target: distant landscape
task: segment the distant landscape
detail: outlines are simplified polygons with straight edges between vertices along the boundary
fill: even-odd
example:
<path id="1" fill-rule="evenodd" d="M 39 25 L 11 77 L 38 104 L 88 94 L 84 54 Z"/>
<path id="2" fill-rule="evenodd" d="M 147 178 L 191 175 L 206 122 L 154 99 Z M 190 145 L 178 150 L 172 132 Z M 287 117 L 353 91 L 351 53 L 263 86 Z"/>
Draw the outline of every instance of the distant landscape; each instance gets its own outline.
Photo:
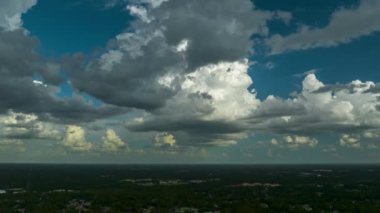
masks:
<path id="1" fill-rule="evenodd" d="M 0 168 L 0 206 L 1 212 L 120 212 L 296 212 L 380 212 L 380 165 L 30 165 L 24 164 L 12 165 L 2 164 Z"/>

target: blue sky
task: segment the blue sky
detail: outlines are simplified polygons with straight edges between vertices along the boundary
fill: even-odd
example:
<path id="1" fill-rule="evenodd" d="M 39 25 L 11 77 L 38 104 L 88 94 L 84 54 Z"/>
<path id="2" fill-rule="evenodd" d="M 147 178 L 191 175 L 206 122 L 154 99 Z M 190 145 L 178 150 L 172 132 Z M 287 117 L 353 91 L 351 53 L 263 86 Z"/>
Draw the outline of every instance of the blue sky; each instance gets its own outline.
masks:
<path id="1" fill-rule="evenodd" d="M 213 1 L 190 0 L 178 3 L 174 0 L 143 0 L 139 1 L 109 0 L 25 0 L 20 4 L 6 0 L 0 11 L 0 60 L 5 81 L 0 81 L 0 89 L 7 91 L 0 99 L 7 100 L 0 108 L 0 151 L 12 151 L 18 155 L 4 155 L 0 160 L 10 162 L 110 162 L 133 163 L 166 162 L 199 163 L 258 163 L 379 162 L 380 112 L 379 82 L 380 28 L 380 3 L 376 0 L 328 0 L 318 1 L 288 0 L 279 2 L 275 0 L 238 0 L 232 3 L 227 0 Z M 9 52 L 8 46 L 16 51 Z M 20 83 L 6 84 L 11 81 Z"/>
<path id="2" fill-rule="evenodd" d="M 59 57 L 63 55 L 78 52 L 90 53 L 99 49 L 103 49 L 108 41 L 127 28 L 128 24 L 132 18 L 123 8 L 116 7 L 108 9 L 104 8 L 105 3 L 101 0 L 91 1 L 85 1 L 70 0 L 66 1 L 54 0 L 42 0 L 27 13 L 23 15 L 24 27 L 30 31 L 32 35 L 37 37 L 41 42 L 41 52 L 45 55 L 53 57 Z"/>

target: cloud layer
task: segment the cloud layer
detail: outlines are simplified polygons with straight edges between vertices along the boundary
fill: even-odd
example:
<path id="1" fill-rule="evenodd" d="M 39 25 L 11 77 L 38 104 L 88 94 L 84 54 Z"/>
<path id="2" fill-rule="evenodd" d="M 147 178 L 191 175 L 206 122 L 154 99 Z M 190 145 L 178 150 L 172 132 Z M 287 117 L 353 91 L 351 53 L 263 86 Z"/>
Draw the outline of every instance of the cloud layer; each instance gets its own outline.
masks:
<path id="1" fill-rule="evenodd" d="M 316 74 L 308 73 L 303 81 L 301 90 L 286 99 L 270 95 L 265 100 L 257 99 L 256 90 L 248 90 L 256 85 L 249 72 L 255 72 L 251 59 L 255 52 L 253 37 L 267 38 L 266 43 L 274 54 L 309 48 L 335 46 L 379 30 L 378 17 L 380 5 L 377 1 L 363 0 L 355 7 L 338 9 L 331 17 L 330 23 L 326 27 L 318 29 L 304 26 L 296 33 L 285 36 L 269 34 L 268 22 L 280 19 L 286 24 L 291 20 L 292 15 L 282 11 L 259 11 L 250 0 L 185 0 L 131 1 L 125 10 L 135 17 L 130 26 L 109 42 L 105 51 L 93 57 L 78 54 L 65 57 L 59 62 L 49 60 L 37 53 L 38 40 L 30 36 L 22 26 L 21 15 L 36 3 L 36 1 L 5 1 L 0 4 L 0 127 L 2 131 L 0 138 L 0 147 L 24 147 L 24 140 L 53 141 L 56 146 L 69 152 L 123 154 L 131 150 L 124 134 L 151 134 L 152 148 L 172 151 L 183 147 L 212 146 L 224 147 L 234 145 L 256 133 L 274 136 L 270 144 L 296 149 L 303 147 L 315 148 L 319 145 L 318 134 L 339 134 L 338 145 L 345 148 L 377 148 L 376 139 L 380 138 L 380 84 L 370 81 L 364 82 L 357 80 L 344 84 L 326 84 L 317 79 Z M 67 98 L 59 94 L 62 89 L 59 83 L 65 83 L 73 88 L 73 94 Z M 100 119 L 121 128 L 126 131 L 119 135 L 108 125 L 101 125 Z M 100 129 L 90 130 L 89 126 L 98 124 Z M 118 5 L 117 1 L 112 1 L 107 7 Z"/>
<path id="2" fill-rule="evenodd" d="M 92 95 L 108 103 L 124 107 L 131 107 L 140 109 L 153 110 L 165 106 L 166 100 L 177 94 L 177 90 L 185 80 L 184 75 L 204 66 L 221 62 L 232 62 L 245 59 L 251 51 L 253 43 L 251 39 L 252 34 L 267 34 L 266 21 L 272 17 L 271 13 L 255 10 L 251 2 L 247 0 L 240 0 L 232 2 L 227 0 L 220 1 L 212 0 L 207 2 L 198 0 L 186 1 L 164 1 L 159 7 L 154 3 L 147 7 L 138 4 L 128 6 L 129 10 L 137 19 L 126 32 L 120 34 L 109 44 L 109 51 L 103 54 L 99 59 L 94 61 L 88 66 L 81 66 L 73 62 L 67 64 L 71 73 L 72 81 L 75 87 Z M 174 79 L 163 79 L 163 76 L 169 76 Z M 170 80 L 170 88 L 164 80 Z"/>
<path id="3" fill-rule="evenodd" d="M 286 36 L 278 35 L 274 35 L 265 42 L 271 49 L 271 54 L 277 54 L 290 51 L 298 50 L 302 50 L 320 47 L 330 47 L 337 46 L 344 43 L 349 43 L 353 40 L 363 36 L 369 35 L 380 30 L 380 24 L 378 20 L 380 19 L 380 2 L 377 0 L 361 0 L 359 5 L 346 8 L 340 8 L 332 14 L 328 25 L 322 28 L 318 28 L 302 25 L 297 32 Z"/>
<path id="4" fill-rule="evenodd" d="M 355 81 L 344 86 L 352 89 L 348 91 L 343 88 L 339 91 L 331 90 L 332 86 L 326 85 L 319 81 L 314 74 L 308 74 L 303 82 L 303 90 L 293 98 L 285 100 L 271 96 L 263 101 L 257 99 L 255 94 L 247 90 L 252 84 L 251 78 L 248 74 L 249 62 L 247 58 L 252 52 L 252 35 L 264 35 L 268 33 L 266 22 L 279 16 L 273 13 L 257 10 L 249 0 L 229 1 L 212 1 L 202 2 L 194 1 L 167 1 L 146 6 L 137 4 L 128 6 L 129 12 L 137 17 L 129 30 L 119 35 L 110 44 L 110 50 L 87 66 L 75 66 L 71 74 L 73 85 L 80 90 L 84 91 L 110 104 L 144 110 L 143 116 L 127 124 L 128 129 L 141 132 L 152 131 L 173 133 L 178 143 L 194 145 L 231 145 L 244 138 L 251 132 L 260 131 L 278 134 L 309 134 L 323 132 L 349 132 L 378 127 L 377 119 L 372 119 L 379 116 L 377 108 L 377 96 L 366 91 L 374 87 L 374 83 Z M 369 4 L 377 4 L 364 0 L 356 9 L 341 9 L 333 15 L 331 26 L 336 26 L 335 22 L 345 16 L 352 16 L 367 8 Z"/>

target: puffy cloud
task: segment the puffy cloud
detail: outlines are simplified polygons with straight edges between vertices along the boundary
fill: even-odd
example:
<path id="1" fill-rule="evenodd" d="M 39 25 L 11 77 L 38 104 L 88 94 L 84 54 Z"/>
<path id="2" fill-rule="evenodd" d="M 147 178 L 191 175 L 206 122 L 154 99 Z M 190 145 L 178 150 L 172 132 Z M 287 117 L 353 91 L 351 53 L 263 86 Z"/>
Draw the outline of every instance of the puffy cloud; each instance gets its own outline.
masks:
<path id="1" fill-rule="evenodd" d="M 232 121 L 246 117 L 256 108 L 259 102 L 256 98 L 255 94 L 250 93 L 247 89 L 252 83 L 251 77 L 247 74 L 249 65 L 247 60 L 233 62 L 221 62 L 217 64 L 211 64 L 201 67 L 193 72 L 185 75 L 185 79 L 181 85 L 176 95 L 169 99 L 165 107 L 159 110 L 162 114 L 171 114 L 174 112 L 183 116 L 193 117 L 195 115 L 201 120 L 207 121 L 222 120 Z"/>
<path id="2" fill-rule="evenodd" d="M 368 92 L 376 83 L 370 82 L 363 82 L 356 80 L 341 86 L 339 90 L 318 80 L 315 74 L 308 74 L 302 82 L 303 88 L 301 92 L 286 100 L 272 96 L 263 101 L 256 99 L 255 94 L 250 92 L 246 89 L 253 83 L 247 74 L 248 64 L 242 61 L 231 63 L 226 62 L 202 67 L 193 72 L 186 75 L 186 79 L 179 89 L 177 94 L 167 101 L 166 106 L 147 114 L 137 122 L 132 122 L 127 125 L 133 131 L 171 131 L 180 145 L 231 145 L 242 139 L 246 138 L 248 132 L 261 132 L 288 135 L 304 135 L 300 136 L 288 137 L 288 145 L 294 147 L 304 143 L 314 147 L 317 143 L 316 139 L 305 136 L 310 134 L 323 133 L 341 133 L 350 134 L 356 132 L 366 132 L 369 138 L 369 130 L 380 129 L 380 112 L 377 108 L 379 104 L 379 94 Z M 165 81 L 167 85 L 170 88 L 170 81 Z M 174 79 L 163 76 L 163 78 Z"/>
<path id="3" fill-rule="evenodd" d="M 22 25 L 21 15 L 27 11 L 33 6 L 37 3 L 37 0 L 20 0 L 16 1 L 12 0 L 2 0 L 0 3 L 0 27 L 3 28 L 8 31 L 19 29 Z"/>
<path id="4" fill-rule="evenodd" d="M 371 93 L 375 93 L 379 94 L 380 92 L 380 83 L 375 84 L 377 85 L 371 85 L 371 87 L 366 91 Z"/>
<path id="5" fill-rule="evenodd" d="M 339 141 L 339 145 L 343 147 L 354 148 L 361 148 L 361 143 L 360 143 L 358 138 L 354 136 L 346 134 L 343 134 L 340 139 Z"/>
<path id="6" fill-rule="evenodd" d="M 279 145 L 279 143 L 277 139 L 276 138 L 272 138 L 270 142 L 271 145 Z"/>
<path id="7" fill-rule="evenodd" d="M 69 98 L 63 98 L 57 97 L 56 93 L 58 93 L 59 88 L 52 86 L 45 86 L 34 83 L 32 77 L 20 78 L 8 78 L 4 76 L 4 78 L 0 79 L 0 98 L 2 101 L 0 104 L 0 113 L 6 113 L 10 110 L 29 114 L 32 113 L 38 115 L 40 119 L 63 123 L 80 122 L 85 122 L 94 120 L 99 118 L 108 117 L 126 112 L 126 110 L 116 107 L 108 105 L 104 105 L 97 107 L 95 107 L 81 96 L 77 94 Z"/>
<path id="8" fill-rule="evenodd" d="M 72 125 L 67 126 L 67 127 L 65 136 L 62 141 L 62 145 L 72 151 L 81 152 L 85 152 L 89 151 L 93 148 L 93 144 L 87 141 L 85 137 L 85 129 L 81 128 L 83 127 Z"/>
<path id="9" fill-rule="evenodd" d="M 60 74 L 61 66 L 43 58 L 36 51 L 38 44 L 37 40 L 28 36 L 23 29 L 16 29 L 12 31 L 8 31 L 0 28 L 0 73 L 1 77 L 0 82 L 0 114 L 6 114 L 9 110 L 29 114 L 36 114 L 39 118 L 52 120 L 61 122 L 84 121 L 88 121 L 107 116 L 111 116 L 125 111 L 109 105 L 105 105 L 95 108 L 89 103 L 84 100 L 80 95 L 76 94 L 71 98 L 60 98 L 56 95 L 59 91 L 59 87 L 55 86 L 62 81 Z M 3 12 L 9 10 L 16 11 L 15 8 L 27 8 L 31 1 L 2 1 L 0 5 L 3 4 L 0 10 L 0 15 L 6 16 L 8 13 Z M 43 78 L 37 81 L 36 76 Z"/>
<path id="10" fill-rule="evenodd" d="M 154 152 L 157 152 L 163 154 L 174 154 L 183 153 L 187 151 L 191 151 L 191 147 L 190 149 L 188 148 L 184 149 L 184 147 L 180 146 L 177 142 L 176 136 L 168 132 L 160 132 L 155 135 L 155 136 L 152 144 L 147 147 L 149 149 Z"/>
<path id="11" fill-rule="evenodd" d="M 100 68 L 104 71 L 111 71 L 113 68 L 114 64 L 116 64 L 120 63 L 123 56 L 123 55 L 120 51 L 114 50 L 112 50 L 107 53 L 102 55 L 100 59 Z"/>
<path id="12" fill-rule="evenodd" d="M 320 133 L 332 133 L 330 134 L 342 133 L 338 143 L 340 147 L 355 148 L 361 148 L 376 149 L 378 144 L 380 125 L 379 119 L 380 113 L 377 107 L 379 104 L 379 94 L 372 91 L 376 84 L 373 82 L 364 82 L 356 80 L 346 84 L 326 85 L 317 79 L 315 74 L 308 74 L 305 78 L 302 84 L 303 88 L 301 92 L 293 95 L 295 97 L 285 100 L 270 96 L 260 104 L 248 121 L 251 125 L 251 131 L 266 132 L 285 135 L 283 139 L 291 147 L 296 147 L 301 144 L 308 144 L 313 147 L 319 142 L 308 135 Z M 284 145 L 277 139 L 273 139 L 270 144 L 277 145 Z M 301 135 L 305 136 L 286 136 L 289 135 Z"/>
<path id="13" fill-rule="evenodd" d="M 223 62 L 230 63 L 243 60 L 250 54 L 253 43 L 251 39 L 252 34 L 267 34 L 266 22 L 275 16 L 271 13 L 257 10 L 250 0 L 239 0 L 232 2 L 228 0 L 214 0 L 208 1 L 194 0 L 164 1 L 146 1 L 149 5 L 137 3 L 128 6 L 130 12 L 138 18 L 127 31 L 120 34 L 110 43 L 108 52 L 104 53 L 99 60 L 92 61 L 89 65 L 84 65 L 80 62 L 70 61 L 65 63 L 72 79 L 73 85 L 81 91 L 86 92 L 107 103 L 124 107 L 129 107 L 143 109 L 151 111 L 159 108 L 165 105 L 166 101 L 176 94 L 180 85 L 184 83 L 184 75 L 193 72 L 199 68 Z M 174 77 L 171 89 L 161 82 L 164 75 Z"/>
<path id="14" fill-rule="evenodd" d="M 153 8 L 159 7 L 162 3 L 169 1 L 170 0 L 142 0 L 140 1 L 146 3 L 150 4 Z"/>
<path id="15" fill-rule="evenodd" d="M 0 124 L 2 131 L 1 137 L 9 139 L 39 139 L 54 140 L 58 140 L 62 138 L 60 130 L 57 126 L 50 123 L 43 122 L 39 121 L 38 116 L 33 114 L 15 113 L 11 111 L 6 115 L 0 116 Z"/>
<path id="16" fill-rule="evenodd" d="M 182 60 L 180 55 L 171 47 L 166 44 L 164 39 L 160 30 L 152 31 L 143 30 L 133 33 L 125 33 L 118 35 L 114 42 L 117 48 L 103 55 L 100 60 L 93 63 L 89 67 L 84 65 L 76 60 L 68 60 L 65 64 L 70 73 L 74 87 L 91 95 L 107 103 L 124 107 L 130 107 L 144 109 L 153 109 L 161 107 L 165 102 L 168 97 L 172 96 L 176 92 L 159 84 L 157 80 L 159 76 L 166 72 L 183 70 Z"/>
<path id="17" fill-rule="evenodd" d="M 248 74 L 249 62 L 245 59 L 249 56 L 252 45 L 251 36 L 256 34 L 266 35 L 266 22 L 274 17 L 288 22 L 291 18 L 291 13 L 269 13 L 256 10 L 250 1 L 242 0 L 233 2 L 227 1 L 209 1 L 200 3 L 196 0 L 191 1 L 167 1 L 148 6 L 137 3 L 129 6 L 130 12 L 137 17 L 129 30 L 117 36 L 109 45 L 109 50 L 96 60 L 87 65 L 71 63 L 67 63 L 74 87 L 96 97 L 107 103 L 124 107 L 130 107 L 145 110 L 138 122 L 128 122 L 127 127 L 134 131 L 171 132 L 179 145 L 231 145 L 246 137 L 248 132 L 267 132 L 288 135 L 304 135 L 323 132 L 347 132 L 379 127 L 376 119 L 378 115 L 378 96 L 367 91 L 374 86 L 372 82 L 354 81 L 346 85 L 326 85 L 317 79 L 314 73 L 307 73 L 302 85 L 303 89 L 293 97 L 285 100 L 272 96 L 263 101 L 258 100 L 253 92 L 247 90 L 253 82 Z M 310 138 L 298 136 L 292 139 L 294 144 L 316 143 Z M 341 9 L 338 13 L 350 9 Z"/>
<path id="18" fill-rule="evenodd" d="M 286 36 L 274 35 L 265 42 L 270 46 L 272 54 L 277 54 L 288 51 L 297 50 L 301 50 L 320 47 L 329 47 L 336 46 L 343 43 L 348 43 L 357 38 L 367 35 L 369 35 L 380 30 L 380 24 L 378 21 L 380 18 L 380 2 L 377 0 L 361 0 L 357 7 L 340 8 L 331 15 L 329 24 L 322 28 L 316 28 L 307 26 L 303 26 L 295 33 Z"/>
<path id="19" fill-rule="evenodd" d="M 271 118 L 278 117 L 283 119 L 286 120 L 290 118 L 289 116 L 294 115 L 305 114 L 306 110 L 305 106 L 301 103 L 297 103 L 296 100 L 284 100 L 274 97 L 276 96 L 270 95 L 265 100 L 261 102 L 258 108 L 253 112 L 252 119 L 253 123 L 256 119 L 259 122 L 264 119 L 267 118 Z"/>
<path id="20" fill-rule="evenodd" d="M 102 140 L 95 143 L 91 142 L 86 139 L 86 135 L 88 135 L 95 140 L 99 137 L 95 134 L 91 134 L 91 131 L 87 132 L 86 129 L 80 126 L 72 125 L 68 125 L 66 128 L 66 133 L 63 139 L 60 144 L 61 145 L 71 151 L 84 153 L 82 152 L 91 152 L 89 151 L 97 152 L 101 152 L 116 153 L 124 151 L 129 151 L 129 147 L 127 143 L 121 139 L 119 135 L 112 129 L 108 129 L 105 131 L 105 135 L 101 138 Z"/>
<path id="21" fill-rule="evenodd" d="M 319 143 L 317 139 L 305 136 L 300 136 L 294 135 L 296 136 L 286 136 L 285 135 L 284 140 L 287 144 L 286 145 L 291 148 L 297 148 L 300 146 L 305 146 L 314 147 Z"/>
<path id="22" fill-rule="evenodd" d="M 46 60 L 45 60 L 38 55 L 35 50 L 37 47 L 37 40 L 33 38 L 28 37 L 22 30 L 8 31 L 4 31 L 0 29 L 0 74 L 5 78 L 20 78 L 18 79 L 24 78 L 31 77 L 38 74 L 43 76 L 45 81 L 49 83 L 56 83 L 60 82 L 59 71 L 59 66 Z"/>
<path id="23" fill-rule="evenodd" d="M 154 146 L 157 147 L 174 147 L 176 145 L 176 141 L 174 136 L 172 134 L 165 132 L 164 133 L 160 133 L 156 134 L 155 138 L 154 139 Z"/>
<path id="24" fill-rule="evenodd" d="M 307 74 L 302 84 L 302 91 L 285 100 L 271 95 L 263 101 L 257 99 L 255 93 L 248 91 L 253 82 L 248 73 L 250 64 L 247 59 L 252 52 L 252 35 L 267 35 L 266 21 L 274 18 L 288 22 L 292 16 L 287 13 L 270 13 L 257 10 L 250 0 L 198 0 L 156 1 L 151 0 L 135 2 L 127 8 L 137 19 L 131 23 L 131 27 L 109 42 L 107 51 L 98 58 L 87 63 L 80 55 L 66 58 L 63 63 L 74 88 L 101 100 L 105 103 L 98 107 L 94 107 L 75 91 L 74 96 L 69 98 L 56 97 L 59 88 L 52 85 L 59 82 L 58 75 L 60 67 L 41 59 L 35 52 L 36 41 L 19 31 L 2 31 L 0 37 L 0 72 L 4 78 L 0 79 L 0 100 L 5 100 L 0 103 L 0 113 L 6 113 L 11 109 L 17 112 L 32 113 L 40 119 L 64 123 L 73 123 L 84 122 L 128 112 L 125 108 L 133 108 L 141 110 L 141 117 L 126 124 L 130 130 L 141 132 L 151 131 L 159 132 L 154 146 L 161 147 L 175 147 L 184 145 L 199 146 L 226 146 L 235 144 L 253 132 L 266 132 L 284 135 L 283 139 L 277 139 L 278 144 L 285 143 L 290 147 L 306 146 L 313 147 L 319 142 L 308 134 L 326 132 L 352 133 L 371 130 L 380 128 L 379 115 L 379 96 L 376 92 L 377 85 L 372 82 L 355 81 L 344 85 L 325 85 L 312 73 Z M 98 150 L 85 139 L 85 129 L 77 126 L 69 126 L 62 141 L 63 145 L 74 151 Z M 112 130 L 107 130 L 100 147 L 101 150 L 116 151 L 123 148 L 127 144 Z M 43 80 L 37 82 L 34 78 L 35 74 L 41 75 Z M 341 9 L 337 14 L 347 12 L 353 9 Z"/>
<path id="25" fill-rule="evenodd" d="M 115 131 L 111 129 L 107 129 L 106 132 L 105 137 L 104 135 L 103 140 L 101 146 L 102 151 L 111 152 L 117 152 L 123 150 L 127 150 L 128 152 L 129 148 L 128 145 L 117 135 Z"/>
<path id="26" fill-rule="evenodd" d="M 209 64 L 214 64 L 223 61 L 236 61 L 245 58 L 251 50 L 253 44 L 250 38 L 254 34 L 267 34 L 266 22 L 273 17 L 272 13 L 260 11 L 255 8 L 251 1 L 245 0 L 238 0 L 234 1 L 224 0 L 213 0 L 209 1 L 195 0 L 182 0 L 178 1 L 169 1 L 152 11 L 153 16 L 159 21 L 161 27 L 164 27 L 164 35 L 169 45 L 177 45 L 182 39 L 189 39 L 189 47 L 186 53 L 186 59 L 191 70 Z"/>
<path id="27" fill-rule="evenodd" d="M 376 130 L 378 131 L 369 130 L 367 131 L 366 131 L 363 133 L 363 137 L 367 139 L 380 139 L 380 131 Z"/>
<path id="28" fill-rule="evenodd" d="M 274 138 L 272 138 L 269 142 L 270 145 L 274 147 L 285 148 L 293 149 L 295 150 L 301 148 L 315 148 L 319 143 L 319 142 L 316 138 L 307 136 L 291 135 L 283 135 L 285 136 Z"/>
<path id="29" fill-rule="evenodd" d="M 267 34 L 266 22 L 273 18 L 276 14 L 257 10 L 250 0 L 240 0 L 232 2 L 227 0 L 218 0 L 206 1 L 195 0 L 187 1 L 179 1 L 148 1 L 148 5 L 136 3 L 128 6 L 131 14 L 136 16 L 137 20 L 132 23 L 129 30 L 120 34 L 110 43 L 108 52 L 104 53 L 99 60 L 93 61 L 88 65 L 84 64 L 81 60 L 68 60 L 65 64 L 75 87 L 107 103 L 123 107 L 129 107 L 145 110 L 143 122 L 134 122 L 127 124 L 128 128 L 137 131 L 145 131 L 170 132 L 183 144 L 211 145 L 226 145 L 235 144 L 237 140 L 247 137 L 244 127 L 239 120 L 248 117 L 259 103 L 254 94 L 250 93 L 247 88 L 253 83 L 247 72 L 249 65 L 247 58 L 252 51 L 253 42 L 250 36 Z"/>
<path id="30" fill-rule="evenodd" d="M 285 107 L 280 112 L 274 113 L 272 119 L 269 115 L 264 119 L 259 116 L 253 116 L 250 122 L 255 130 L 261 130 L 279 133 L 291 133 L 298 134 L 328 132 L 332 133 L 336 132 L 351 133 L 353 132 L 380 128 L 380 124 L 379 119 L 380 113 L 376 108 L 379 102 L 378 95 L 366 92 L 375 83 L 371 82 L 363 82 L 356 80 L 346 85 L 338 91 L 334 90 L 322 89 L 332 87 L 324 84 L 318 80 L 314 74 L 309 74 L 303 82 L 303 89 L 301 93 L 296 94 L 294 98 L 286 100 L 271 98 L 258 107 L 258 112 L 266 111 L 262 107 L 270 109 L 270 103 Z M 298 113 L 296 109 L 301 109 Z"/>
<path id="31" fill-rule="evenodd" d="M 260 102 L 256 99 L 255 94 L 250 93 L 247 89 L 252 83 L 251 78 L 247 75 L 248 65 L 248 61 L 245 60 L 237 62 L 223 62 L 216 64 L 212 64 L 199 68 L 193 72 L 185 75 L 185 79 L 178 89 L 177 94 L 167 101 L 166 105 L 150 114 L 138 122 L 134 122 L 128 125 L 129 128 L 136 131 L 171 131 L 183 144 L 188 143 L 202 145 L 222 145 L 235 144 L 238 139 L 245 138 L 244 127 L 239 120 L 246 118 L 256 109 Z M 166 76 L 162 78 L 175 79 Z M 172 86 L 168 80 L 168 87 Z"/>
<path id="32" fill-rule="evenodd" d="M 378 129 L 372 130 L 374 129 L 370 130 L 367 130 L 356 133 L 350 134 L 342 134 L 338 144 L 342 147 L 351 148 L 356 148 L 356 149 L 360 148 L 360 149 L 364 148 L 371 149 L 375 149 L 380 148 L 379 144 L 380 134 L 380 130 Z"/>
<path id="33" fill-rule="evenodd" d="M 136 16 L 141 20 L 144 22 L 150 23 L 152 21 L 150 17 L 148 16 L 146 8 L 141 6 L 140 6 L 131 5 L 127 6 L 128 11 L 129 9 L 130 14 Z"/>

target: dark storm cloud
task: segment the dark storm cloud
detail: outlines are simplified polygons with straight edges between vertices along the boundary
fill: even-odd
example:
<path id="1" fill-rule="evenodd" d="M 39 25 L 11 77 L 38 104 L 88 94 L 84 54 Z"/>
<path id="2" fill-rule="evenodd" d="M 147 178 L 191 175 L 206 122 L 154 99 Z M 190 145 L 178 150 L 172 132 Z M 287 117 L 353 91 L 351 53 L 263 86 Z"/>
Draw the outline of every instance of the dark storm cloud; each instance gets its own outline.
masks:
<path id="1" fill-rule="evenodd" d="M 254 10 L 252 2 L 248 0 L 231 1 L 227 0 L 211 0 L 205 1 L 195 0 L 164 1 L 160 7 L 144 7 L 136 4 L 134 9 L 146 14 L 146 17 L 138 19 L 132 23 L 130 28 L 125 32 L 117 36 L 109 45 L 109 52 L 105 54 L 98 60 L 94 60 L 89 64 L 84 64 L 79 60 L 66 60 L 65 65 L 75 87 L 96 97 L 108 103 L 120 106 L 138 108 L 150 111 L 162 107 L 168 98 L 172 97 L 177 91 L 176 87 L 168 88 L 157 81 L 166 74 L 181 74 L 190 72 L 201 66 L 224 61 L 236 61 L 248 57 L 253 45 L 251 38 L 252 34 L 263 34 L 267 32 L 266 21 L 272 17 L 271 13 Z M 180 54 L 176 48 L 179 43 L 187 40 L 187 50 Z M 179 78 L 173 81 L 179 84 L 184 80 Z"/>
<path id="2" fill-rule="evenodd" d="M 189 39 L 189 46 L 186 55 L 189 68 L 194 69 L 201 66 L 222 61 L 235 61 L 247 57 L 252 49 L 253 43 L 250 37 L 254 34 L 263 34 L 267 33 L 266 22 L 272 16 L 267 12 L 254 11 L 254 6 L 250 1 L 244 0 L 237 0 L 233 1 L 227 0 L 177 0 L 166 2 L 156 9 L 151 12 L 153 16 L 161 26 L 165 28 L 164 35 L 169 45 L 176 45 L 183 39 Z"/>
<path id="3" fill-rule="evenodd" d="M 61 80 L 59 76 L 59 68 L 54 64 L 42 58 L 35 52 L 38 42 L 34 39 L 27 36 L 23 30 L 17 30 L 13 31 L 0 31 L 0 73 L 1 77 L 0 82 L 0 113 L 7 113 L 10 109 L 16 112 L 33 113 L 40 115 L 46 119 L 51 119 L 59 122 L 88 121 L 121 113 L 123 111 L 117 107 L 105 106 L 95 108 L 80 98 L 60 98 L 55 95 L 58 91 L 58 88 L 54 86 L 48 86 L 41 84 L 37 84 L 33 82 L 33 76 L 39 75 L 43 77 L 45 83 L 59 83 Z"/>
<path id="4" fill-rule="evenodd" d="M 181 57 L 177 54 L 173 52 L 167 47 L 162 38 L 154 38 L 146 46 L 140 47 L 145 56 L 136 57 L 127 53 L 123 54 L 120 64 L 115 64 L 111 71 L 102 70 L 100 62 L 96 62 L 88 67 L 83 62 L 83 58 L 79 55 L 72 58 L 66 58 L 64 61 L 65 70 L 69 72 L 74 86 L 79 90 L 90 94 L 103 101 L 114 105 L 145 109 L 152 109 L 160 107 L 164 104 L 166 99 L 172 96 L 174 92 L 158 84 L 157 80 L 158 76 L 163 75 L 169 68 L 180 67 Z"/>
<path id="5" fill-rule="evenodd" d="M 0 28 L 0 74 L 3 79 L 11 77 L 29 77 L 37 74 L 42 76 L 47 83 L 51 83 L 58 84 L 61 80 L 59 74 L 59 69 L 57 69 L 57 65 L 50 63 L 39 56 L 35 51 L 36 47 L 38 46 L 38 42 L 36 39 L 26 36 L 24 30 L 6 31 Z"/>
<path id="6" fill-rule="evenodd" d="M 355 133 L 375 128 L 371 125 L 361 124 L 345 124 L 340 122 L 328 121 L 324 121 L 316 116 L 314 117 L 305 118 L 301 117 L 294 117 L 290 122 L 286 122 L 282 120 L 277 119 L 270 122 L 267 121 L 260 124 L 256 123 L 253 124 L 255 131 L 262 132 L 280 134 L 307 135 L 311 135 L 323 133 L 334 133 L 332 134 L 341 133 Z"/>
<path id="7" fill-rule="evenodd" d="M 73 122 L 84 122 L 119 114 L 126 111 L 116 107 L 105 105 L 97 108 L 87 103 L 81 97 L 71 98 L 59 98 L 54 95 L 55 90 L 51 91 L 51 87 L 47 87 L 34 84 L 31 78 L 2 78 L 0 81 L 0 99 L 2 100 L 0 103 L 0 112 L 5 113 L 10 109 L 16 112 L 33 113 L 40 115 L 40 119 L 51 120 L 64 123 Z"/>
<path id="8" fill-rule="evenodd" d="M 249 129 L 243 123 L 238 121 L 234 122 L 230 121 L 229 122 L 221 120 L 208 121 L 204 121 L 194 118 L 166 118 L 158 119 L 156 118 L 153 120 L 138 124 L 131 124 L 127 125 L 127 128 L 132 131 L 141 132 L 147 132 L 151 131 L 162 132 L 171 132 L 175 137 L 181 145 L 193 145 L 191 146 L 203 145 L 208 146 L 206 145 L 214 146 L 225 145 L 226 142 L 231 141 L 235 141 L 245 137 L 245 131 Z"/>
<path id="9" fill-rule="evenodd" d="M 204 133 L 217 134 L 221 134 L 238 133 L 245 129 L 240 123 L 229 122 L 223 121 L 202 121 L 194 119 L 188 118 L 181 118 L 170 120 L 166 118 L 161 120 L 158 119 L 150 121 L 146 121 L 142 124 L 132 125 L 126 126 L 130 129 L 134 131 L 157 131 L 161 132 L 166 131 L 185 131 L 190 132 L 195 134 Z"/>
<path id="10" fill-rule="evenodd" d="M 253 43 L 251 39 L 251 35 L 267 33 L 266 22 L 273 17 L 273 13 L 255 10 L 254 6 L 250 0 L 210 0 L 206 1 L 196 0 L 180 0 L 176 1 L 165 1 L 158 7 L 143 7 L 138 4 L 130 6 L 129 10 L 136 12 L 140 18 L 133 22 L 127 31 L 119 35 L 108 44 L 109 51 L 87 65 L 79 55 L 64 61 L 65 69 L 69 72 L 73 85 L 81 91 L 86 92 L 107 103 L 123 107 L 129 107 L 143 109 L 152 114 L 153 118 L 141 124 L 129 125 L 129 129 L 140 132 L 151 131 L 165 132 L 170 130 L 183 143 L 205 144 L 211 142 L 220 144 L 229 143 L 241 138 L 245 133 L 246 128 L 238 121 L 213 120 L 207 121 L 200 118 L 199 113 L 205 115 L 212 113 L 214 109 L 208 105 L 213 101 L 213 97 L 206 91 L 197 91 L 187 94 L 185 98 L 195 103 L 211 102 L 207 104 L 198 104 L 193 115 L 183 115 L 180 110 L 169 114 L 164 110 L 167 100 L 172 99 L 181 88 L 181 85 L 185 79 L 184 75 L 193 71 L 200 67 L 221 62 L 232 62 L 239 61 L 249 56 L 252 52 Z M 172 77 L 169 87 L 159 82 L 168 74 Z M 186 44 L 183 50 L 176 48 L 182 43 Z"/>

